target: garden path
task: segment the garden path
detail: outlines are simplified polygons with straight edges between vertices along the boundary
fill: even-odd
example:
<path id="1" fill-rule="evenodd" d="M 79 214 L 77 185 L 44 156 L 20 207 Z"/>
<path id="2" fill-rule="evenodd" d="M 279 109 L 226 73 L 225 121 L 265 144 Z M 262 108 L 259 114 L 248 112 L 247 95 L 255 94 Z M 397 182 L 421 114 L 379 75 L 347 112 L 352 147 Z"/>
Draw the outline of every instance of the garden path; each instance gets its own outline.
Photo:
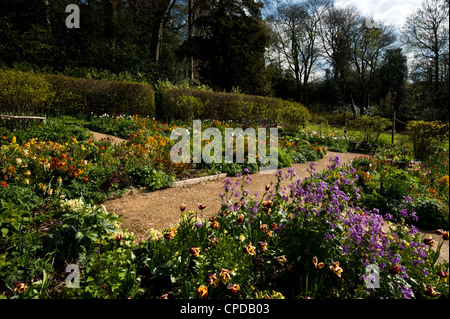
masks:
<path id="1" fill-rule="evenodd" d="M 123 229 L 134 233 L 138 241 L 146 240 L 150 234 L 152 228 L 158 230 L 176 225 L 180 217 L 179 204 L 187 204 L 187 210 L 196 210 L 196 205 L 200 203 L 207 206 L 203 213 L 203 218 L 208 218 L 217 215 L 221 202 L 219 194 L 223 192 L 223 179 L 217 179 L 188 185 L 184 185 L 151 192 L 144 192 L 134 189 L 125 196 L 106 201 L 104 205 L 107 210 L 121 216 Z M 265 184 L 276 183 L 276 177 L 272 174 L 251 174 L 252 180 L 245 188 L 250 196 L 258 193 L 260 197 L 264 192 Z M 317 173 L 326 168 L 330 158 L 340 155 L 342 164 L 349 163 L 360 154 L 354 153 L 339 153 L 328 151 L 324 158 L 316 161 Z M 296 179 L 302 179 L 309 176 L 307 170 L 310 163 L 292 164 L 296 172 Z M 449 261 L 449 240 L 443 242 L 439 261 Z M 96 139 L 108 138 L 115 144 L 125 141 L 116 137 L 98 133 L 93 133 Z M 432 231 L 420 230 L 420 234 L 426 236 L 431 235 L 438 244 L 443 241 L 441 236 L 436 234 Z M 240 178 L 232 177 L 232 183 Z M 289 182 L 285 180 L 282 186 L 286 186 Z M 282 169 L 286 172 L 287 168 Z"/>

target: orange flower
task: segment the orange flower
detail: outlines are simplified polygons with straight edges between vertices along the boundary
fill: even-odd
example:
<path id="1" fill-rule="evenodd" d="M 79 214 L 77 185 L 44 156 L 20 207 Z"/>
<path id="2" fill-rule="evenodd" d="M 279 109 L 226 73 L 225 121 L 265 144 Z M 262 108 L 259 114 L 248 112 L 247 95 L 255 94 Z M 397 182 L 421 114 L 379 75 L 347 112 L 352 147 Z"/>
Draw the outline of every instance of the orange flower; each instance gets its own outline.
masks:
<path id="1" fill-rule="evenodd" d="M 19 293 L 24 293 L 27 288 L 27 286 L 22 282 L 16 282 L 15 285 L 14 291 L 17 291 Z"/>
<path id="2" fill-rule="evenodd" d="M 330 270 L 340 278 L 341 278 L 341 274 L 343 270 L 340 266 L 339 268 L 339 262 L 337 261 L 335 262 L 334 262 L 329 266 Z"/>
<path id="3" fill-rule="evenodd" d="M 202 285 L 201 284 L 197 290 L 197 295 L 199 299 L 204 299 L 206 298 L 208 294 L 208 290 L 206 286 Z"/>
<path id="4" fill-rule="evenodd" d="M 277 262 L 281 264 L 282 264 L 286 262 L 287 262 L 287 260 L 285 256 L 286 255 L 283 255 L 276 257 Z"/>
<path id="5" fill-rule="evenodd" d="M 213 273 L 206 275 L 205 280 L 206 282 L 214 287 L 216 287 L 218 286 L 219 278 L 216 277 L 216 273 Z"/>
<path id="6" fill-rule="evenodd" d="M 6 181 L 2 181 L 4 182 L 1 182 L 1 186 L 6 188 L 7 186 L 8 188 L 8 183 Z"/>
<path id="7" fill-rule="evenodd" d="M 244 246 L 244 247 L 243 251 L 248 254 L 253 255 L 257 254 L 255 252 L 255 248 L 256 247 L 252 246 L 251 241 L 248 245 Z"/>
<path id="8" fill-rule="evenodd" d="M 231 279 L 231 278 L 229 274 L 229 270 L 225 269 L 221 269 L 219 275 L 219 276 L 221 280 L 224 285 L 227 283 L 227 280 Z"/>
<path id="9" fill-rule="evenodd" d="M 315 268 L 320 269 L 324 267 L 325 266 L 323 262 L 320 262 L 319 264 L 318 259 L 315 255 L 313 258 L 313 264 Z"/>
<path id="10" fill-rule="evenodd" d="M 259 240 L 258 245 L 262 250 L 263 251 L 267 250 L 267 243 L 263 241 L 260 241 Z"/>
<path id="11" fill-rule="evenodd" d="M 214 229 L 219 229 L 220 227 L 219 222 L 217 221 L 213 221 L 211 225 L 211 228 Z"/>
<path id="12" fill-rule="evenodd" d="M 190 253 L 195 256 L 199 256 L 200 252 L 200 247 L 193 247 L 191 248 L 190 249 Z"/>
<path id="13" fill-rule="evenodd" d="M 228 286 L 227 287 L 227 291 L 233 294 L 234 294 L 240 291 L 240 286 L 236 284 L 232 284 Z"/>

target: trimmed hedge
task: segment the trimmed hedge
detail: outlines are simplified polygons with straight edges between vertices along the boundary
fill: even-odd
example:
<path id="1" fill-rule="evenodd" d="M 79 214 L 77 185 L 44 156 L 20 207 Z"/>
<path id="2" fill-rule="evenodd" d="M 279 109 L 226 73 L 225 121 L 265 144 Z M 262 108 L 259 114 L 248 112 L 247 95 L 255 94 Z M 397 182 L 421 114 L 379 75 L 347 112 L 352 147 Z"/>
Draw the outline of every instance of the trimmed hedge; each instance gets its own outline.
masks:
<path id="1" fill-rule="evenodd" d="M 0 71 L 0 83 L 8 81 L 10 87 L 8 91 L 13 91 L 22 92 L 24 88 L 27 88 L 26 83 L 33 83 L 35 90 L 27 90 L 32 94 L 41 94 L 27 99 L 32 100 L 42 100 L 41 95 L 42 87 L 49 87 L 53 98 L 45 100 L 45 104 L 33 109 L 32 111 L 37 111 L 51 115 L 62 115 L 91 114 L 100 115 L 105 114 L 114 115 L 123 114 L 148 116 L 153 117 L 155 112 L 155 97 L 152 85 L 138 83 L 78 78 L 56 75 L 38 75 L 30 73 L 15 71 Z M 23 97 L 17 93 L 17 97 L 6 95 L 5 90 L 0 90 L 0 111 L 7 113 L 16 113 L 18 108 L 12 108 L 15 103 L 5 102 L 12 98 L 18 100 Z"/>
<path id="2" fill-rule="evenodd" d="M 177 119 L 185 121 L 190 121 L 194 119 L 213 119 L 223 121 L 229 120 L 239 122 L 246 126 L 256 125 L 265 119 L 270 119 L 273 125 L 277 121 L 279 110 L 289 105 L 295 104 L 304 108 L 301 104 L 285 101 L 281 99 L 235 93 L 212 92 L 207 90 L 183 88 L 168 88 L 161 91 L 161 106 L 165 120 Z"/>
<path id="3" fill-rule="evenodd" d="M 111 115 L 126 114 L 133 115 L 137 114 L 154 117 L 155 108 L 155 100 L 153 88 L 148 84 L 79 78 L 75 78 L 57 75 L 45 75 L 45 77 L 51 84 L 56 93 L 55 101 L 50 112 L 61 114 L 66 114 L 70 115 L 80 113 L 100 115 L 105 113 Z"/>

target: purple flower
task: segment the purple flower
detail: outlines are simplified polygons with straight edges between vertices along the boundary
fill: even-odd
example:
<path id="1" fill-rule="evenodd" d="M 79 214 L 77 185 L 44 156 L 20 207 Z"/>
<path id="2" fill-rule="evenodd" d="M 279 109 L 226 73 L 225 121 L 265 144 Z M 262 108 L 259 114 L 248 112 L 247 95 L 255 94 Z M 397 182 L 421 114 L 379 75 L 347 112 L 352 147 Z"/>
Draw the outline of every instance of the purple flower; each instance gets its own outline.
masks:
<path id="1" fill-rule="evenodd" d="M 401 209 L 399 212 L 400 215 L 404 217 L 407 217 L 408 215 L 408 213 L 406 209 Z"/>
<path id="2" fill-rule="evenodd" d="M 405 201 L 408 203 L 412 202 L 412 198 L 408 195 L 405 197 Z"/>

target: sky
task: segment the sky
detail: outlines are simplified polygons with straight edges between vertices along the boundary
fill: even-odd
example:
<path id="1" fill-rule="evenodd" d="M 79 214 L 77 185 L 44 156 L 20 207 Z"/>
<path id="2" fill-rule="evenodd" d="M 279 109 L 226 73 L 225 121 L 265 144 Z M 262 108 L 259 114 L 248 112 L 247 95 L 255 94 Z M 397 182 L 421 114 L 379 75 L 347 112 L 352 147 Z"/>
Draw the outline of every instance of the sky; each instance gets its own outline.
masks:
<path id="1" fill-rule="evenodd" d="M 363 16 L 372 16 L 376 21 L 379 20 L 383 21 L 387 25 L 391 25 L 399 29 L 400 29 L 406 20 L 406 17 L 417 10 L 421 5 L 423 0 L 335 0 L 335 5 L 339 7 L 345 7 L 351 5 L 355 6 L 361 12 Z"/>

